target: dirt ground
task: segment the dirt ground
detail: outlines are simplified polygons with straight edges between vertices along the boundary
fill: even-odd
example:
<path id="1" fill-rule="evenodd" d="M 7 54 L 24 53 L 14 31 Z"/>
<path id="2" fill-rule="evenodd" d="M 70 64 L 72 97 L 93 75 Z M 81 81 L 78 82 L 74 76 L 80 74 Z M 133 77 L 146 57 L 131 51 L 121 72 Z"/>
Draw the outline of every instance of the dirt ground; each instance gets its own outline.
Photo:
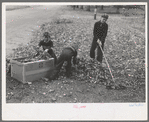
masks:
<path id="1" fill-rule="evenodd" d="M 141 102 L 145 102 L 146 98 L 145 97 L 145 79 L 142 77 L 137 79 L 128 77 L 123 77 L 124 83 L 127 79 L 127 81 L 134 81 L 138 83 L 131 85 L 127 86 L 125 90 L 117 90 L 111 89 L 113 90 L 106 89 L 105 82 L 106 81 L 102 81 L 94 83 L 87 80 L 76 80 L 73 76 L 69 78 L 66 78 L 65 75 L 60 75 L 58 80 L 48 80 L 42 78 L 29 84 L 24 84 L 10 77 L 10 74 L 7 74 L 6 79 L 6 102 L 9 103 L 112 103 Z M 74 34 L 76 35 L 81 33 L 81 37 L 83 44 L 82 48 L 79 49 L 83 50 L 78 52 L 79 57 L 83 56 L 89 58 L 88 53 L 89 53 L 90 45 L 92 41 L 92 32 L 94 23 L 98 20 L 93 20 L 93 13 L 78 9 L 78 8 L 74 10 L 70 7 L 62 7 L 61 10 L 59 18 L 65 18 L 72 21 L 81 24 L 77 27 L 71 26 L 77 31 L 70 33 L 66 34 L 69 38 L 65 37 L 59 33 L 55 34 L 54 44 L 59 45 L 59 47 L 55 48 L 54 50 L 58 56 L 60 52 L 57 48 L 63 48 L 64 44 L 58 39 L 63 37 L 66 40 L 71 37 L 75 40 Z M 118 36 L 120 30 L 125 31 L 125 29 L 130 32 L 128 36 L 128 32 L 126 33 L 127 37 L 122 37 L 128 39 L 128 37 L 132 39 L 132 36 L 138 33 L 141 38 L 144 38 L 144 26 L 139 26 L 142 24 L 139 20 L 134 22 L 136 22 L 134 27 L 133 25 L 133 21 L 136 17 L 136 16 L 126 18 L 115 14 L 114 15 L 110 15 L 110 19 L 108 20 L 109 28 L 107 40 L 104 51 L 109 58 L 113 59 L 110 49 L 115 50 L 117 45 L 121 43 L 116 40 L 114 35 Z M 37 38 L 34 31 L 34 38 L 35 36 L 34 42 L 37 43 Z M 136 46 L 133 40 L 131 42 L 132 46 Z M 62 30 L 59 29 L 59 31 L 65 32 L 65 28 Z M 114 67 L 114 64 L 112 65 L 112 60 L 109 65 Z M 22 34 L 27 31 L 22 29 Z M 15 37 L 15 35 L 11 35 L 11 38 Z M 38 28 L 36 33 L 40 32 Z M 114 46 L 113 49 L 111 49 L 111 45 Z M 49 24 L 46 29 L 51 26 Z M 121 78 L 117 79 L 121 82 Z M 15 43 L 19 44 L 17 40 Z M 69 27 L 72 25 L 69 23 Z M 63 26 L 67 28 L 67 25 Z M 58 28 L 61 26 L 55 26 Z M 8 39 L 10 38 L 8 33 Z M 99 19 L 99 16 L 96 17 Z M 127 24 L 127 27 L 124 25 Z M 123 55 L 122 54 L 117 56 Z M 82 28 L 83 25 L 83 30 Z"/>

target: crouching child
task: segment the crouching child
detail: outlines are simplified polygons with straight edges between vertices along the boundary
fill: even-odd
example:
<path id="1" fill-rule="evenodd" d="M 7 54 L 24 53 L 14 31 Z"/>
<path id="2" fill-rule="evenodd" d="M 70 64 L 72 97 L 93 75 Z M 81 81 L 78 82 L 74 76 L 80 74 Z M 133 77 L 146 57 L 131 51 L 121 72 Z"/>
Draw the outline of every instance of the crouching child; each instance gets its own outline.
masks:
<path id="1" fill-rule="evenodd" d="M 54 62 L 56 66 L 57 58 L 53 50 L 52 51 L 53 43 L 51 40 L 51 38 L 48 32 L 45 32 L 44 35 L 45 38 L 39 42 L 38 47 L 41 47 L 42 45 L 43 51 L 44 49 L 43 55 L 47 55 L 48 57 L 52 56 L 50 57 L 54 58 Z"/>
<path id="2" fill-rule="evenodd" d="M 66 60 L 67 64 L 65 68 L 66 70 L 66 77 L 70 77 L 71 73 L 71 68 L 72 66 L 71 61 L 75 66 L 78 62 L 77 61 L 77 52 L 79 44 L 80 43 L 74 43 L 73 45 L 69 47 L 65 47 L 62 51 L 62 52 L 59 57 L 57 61 L 57 63 L 52 75 L 53 76 L 49 76 L 49 79 L 53 80 L 57 78 L 61 68 L 62 68 L 63 65 Z"/>

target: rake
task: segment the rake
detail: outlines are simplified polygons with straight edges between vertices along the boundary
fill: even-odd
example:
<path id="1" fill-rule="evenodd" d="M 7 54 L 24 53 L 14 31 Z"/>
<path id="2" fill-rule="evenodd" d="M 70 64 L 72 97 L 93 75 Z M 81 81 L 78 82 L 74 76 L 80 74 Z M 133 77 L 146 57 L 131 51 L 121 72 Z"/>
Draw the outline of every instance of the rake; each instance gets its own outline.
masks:
<path id="1" fill-rule="evenodd" d="M 112 71 L 111 70 L 108 62 L 105 55 L 99 42 L 99 38 L 97 41 L 98 45 L 100 48 L 105 59 L 107 65 L 112 78 L 114 85 L 113 87 L 109 85 L 110 86 L 105 86 L 109 89 L 125 89 L 125 86 L 122 86 L 120 83 L 119 86 L 116 85 L 115 80 L 112 74 Z"/>

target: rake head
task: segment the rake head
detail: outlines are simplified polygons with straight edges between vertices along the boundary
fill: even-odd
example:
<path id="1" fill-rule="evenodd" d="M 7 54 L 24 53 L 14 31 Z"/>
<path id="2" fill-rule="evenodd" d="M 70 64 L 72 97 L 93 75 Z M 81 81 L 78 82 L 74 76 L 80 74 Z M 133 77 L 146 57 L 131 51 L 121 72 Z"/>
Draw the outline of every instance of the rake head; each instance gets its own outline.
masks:
<path id="1" fill-rule="evenodd" d="M 111 90 L 110 89 L 118 90 L 122 90 L 126 89 L 126 86 L 125 86 L 121 84 L 117 85 L 107 85 L 106 88 L 107 89 Z"/>

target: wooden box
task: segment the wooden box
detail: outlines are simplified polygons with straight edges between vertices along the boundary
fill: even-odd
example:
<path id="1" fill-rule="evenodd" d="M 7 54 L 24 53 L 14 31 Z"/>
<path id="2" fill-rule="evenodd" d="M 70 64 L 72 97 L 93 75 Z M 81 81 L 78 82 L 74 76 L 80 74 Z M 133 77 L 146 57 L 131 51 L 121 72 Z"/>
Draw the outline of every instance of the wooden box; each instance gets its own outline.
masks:
<path id="1" fill-rule="evenodd" d="M 23 83 L 32 82 L 32 81 L 40 79 L 40 78 L 49 76 L 51 74 L 54 67 L 54 58 L 50 58 L 49 60 L 43 60 L 35 61 L 31 62 L 23 63 L 17 61 L 18 59 L 22 59 L 24 58 L 20 58 L 16 59 L 12 59 L 11 62 L 11 77 L 12 77 Z"/>

